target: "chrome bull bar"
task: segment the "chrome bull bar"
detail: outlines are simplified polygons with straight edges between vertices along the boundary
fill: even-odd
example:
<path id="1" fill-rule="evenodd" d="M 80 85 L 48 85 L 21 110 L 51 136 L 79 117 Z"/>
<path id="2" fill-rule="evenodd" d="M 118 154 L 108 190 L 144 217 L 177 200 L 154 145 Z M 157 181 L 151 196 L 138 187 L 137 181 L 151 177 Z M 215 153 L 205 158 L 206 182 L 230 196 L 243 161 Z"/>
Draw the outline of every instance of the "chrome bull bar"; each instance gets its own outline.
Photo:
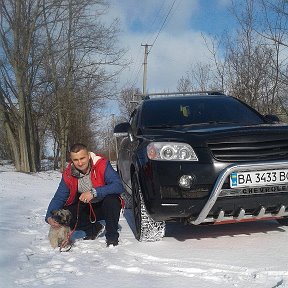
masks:
<path id="1" fill-rule="evenodd" d="M 284 168 L 288 169 L 288 161 L 270 161 L 268 162 L 260 162 L 262 163 L 253 162 L 242 164 L 233 164 L 229 166 L 222 170 L 217 179 L 214 186 L 209 198 L 198 216 L 195 220 L 188 220 L 191 224 L 198 225 L 202 223 L 213 222 L 233 221 L 237 221 L 253 219 L 261 219 L 274 217 L 275 218 L 279 217 L 288 216 L 288 212 L 285 212 L 286 207 L 282 204 L 280 208 L 279 206 L 279 211 L 275 214 L 265 213 L 265 207 L 261 207 L 259 213 L 256 215 L 245 215 L 245 210 L 240 208 L 239 214 L 235 217 L 232 216 L 226 217 L 223 210 L 220 211 L 217 218 L 207 217 L 209 213 L 214 205 L 221 192 L 222 187 L 226 178 L 233 172 L 246 171 L 246 172 L 258 170 L 262 170 L 279 169 Z"/>

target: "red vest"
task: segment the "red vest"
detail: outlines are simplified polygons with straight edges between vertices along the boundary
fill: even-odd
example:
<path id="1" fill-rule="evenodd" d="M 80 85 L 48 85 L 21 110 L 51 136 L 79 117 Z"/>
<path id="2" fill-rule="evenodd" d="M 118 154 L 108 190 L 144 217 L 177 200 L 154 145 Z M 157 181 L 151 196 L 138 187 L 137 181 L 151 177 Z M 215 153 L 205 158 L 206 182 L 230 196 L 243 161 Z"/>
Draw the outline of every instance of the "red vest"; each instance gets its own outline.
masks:
<path id="1" fill-rule="evenodd" d="M 106 167 L 107 160 L 103 158 L 101 158 L 94 164 L 93 164 L 91 159 L 91 170 L 90 177 L 91 175 L 92 186 L 95 188 L 105 185 L 104 175 Z M 68 187 L 70 191 L 70 194 L 65 204 L 65 206 L 69 206 L 73 203 L 77 193 L 78 189 L 78 179 L 75 177 L 71 175 L 71 169 L 72 161 L 68 166 L 63 173 L 63 178 L 65 183 Z"/>

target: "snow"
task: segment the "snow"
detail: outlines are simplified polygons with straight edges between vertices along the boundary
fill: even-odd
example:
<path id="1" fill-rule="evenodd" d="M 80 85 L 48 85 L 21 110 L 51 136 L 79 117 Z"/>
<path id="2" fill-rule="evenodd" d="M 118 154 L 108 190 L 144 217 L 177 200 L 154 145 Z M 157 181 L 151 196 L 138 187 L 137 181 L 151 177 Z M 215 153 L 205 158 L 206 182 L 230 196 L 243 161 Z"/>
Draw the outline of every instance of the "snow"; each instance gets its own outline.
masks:
<path id="1" fill-rule="evenodd" d="M 106 248 L 104 235 L 95 240 L 79 240 L 69 252 L 60 252 L 51 248 L 47 238 L 49 227 L 44 220 L 47 207 L 57 187 L 61 177 L 61 173 L 54 171 L 47 171 L 33 174 L 17 173 L 11 165 L 0 163 L 0 219 L 1 223 L 0 228 L 2 241 L 0 251 L 0 287 L 44 287 L 48 286 L 65 288 L 94 287 L 146 287 L 152 288 L 167 287 L 225 287 L 262 287 L 266 288 L 288 287 L 288 263 L 287 259 L 288 249 L 287 241 L 288 233 L 288 228 L 280 225 L 275 220 L 212 226 L 187 226 L 177 223 L 168 223 L 166 237 L 161 241 L 153 243 L 138 242 L 133 235 L 133 223 L 131 211 L 126 208 L 120 219 L 120 246 Z"/>

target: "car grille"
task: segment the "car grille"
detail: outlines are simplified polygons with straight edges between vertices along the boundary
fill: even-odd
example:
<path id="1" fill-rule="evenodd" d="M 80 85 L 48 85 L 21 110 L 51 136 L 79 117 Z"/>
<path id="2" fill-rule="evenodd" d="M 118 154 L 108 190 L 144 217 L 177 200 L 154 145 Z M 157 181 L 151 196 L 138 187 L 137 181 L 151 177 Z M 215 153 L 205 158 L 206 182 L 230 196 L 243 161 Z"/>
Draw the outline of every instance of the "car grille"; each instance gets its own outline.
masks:
<path id="1" fill-rule="evenodd" d="M 209 189 L 212 187 L 208 185 L 197 185 L 197 187 L 193 187 L 193 189 L 189 190 L 183 190 L 177 187 L 163 186 L 160 187 L 160 192 L 162 200 L 163 199 L 179 199 L 177 198 L 184 199 L 191 199 L 207 197 L 209 193 Z"/>
<path id="2" fill-rule="evenodd" d="M 282 159 L 288 159 L 288 136 L 282 137 L 278 136 L 276 140 L 275 137 L 269 139 L 268 135 L 262 135 L 255 138 L 247 137 L 222 139 L 218 141 L 208 143 L 208 147 L 216 160 L 228 162 L 243 161 L 273 160 Z"/>

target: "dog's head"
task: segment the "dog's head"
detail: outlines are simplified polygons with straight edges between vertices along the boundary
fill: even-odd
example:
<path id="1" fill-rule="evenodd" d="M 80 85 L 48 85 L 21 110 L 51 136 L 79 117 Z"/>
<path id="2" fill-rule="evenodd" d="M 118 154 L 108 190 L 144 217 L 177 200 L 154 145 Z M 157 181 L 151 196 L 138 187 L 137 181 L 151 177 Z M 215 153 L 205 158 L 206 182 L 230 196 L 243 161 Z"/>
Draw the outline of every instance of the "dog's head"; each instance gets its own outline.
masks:
<path id="1" fill-rule="evenodd" d="M 70 211 L 69 210 L 61 209 L 59 210 L 54 210 L 51 212 L 52 216 L 51 217 L 60 224 L 65 226 L 69 226 L 70 222 L 72 218 L 72 215 Z"/>

